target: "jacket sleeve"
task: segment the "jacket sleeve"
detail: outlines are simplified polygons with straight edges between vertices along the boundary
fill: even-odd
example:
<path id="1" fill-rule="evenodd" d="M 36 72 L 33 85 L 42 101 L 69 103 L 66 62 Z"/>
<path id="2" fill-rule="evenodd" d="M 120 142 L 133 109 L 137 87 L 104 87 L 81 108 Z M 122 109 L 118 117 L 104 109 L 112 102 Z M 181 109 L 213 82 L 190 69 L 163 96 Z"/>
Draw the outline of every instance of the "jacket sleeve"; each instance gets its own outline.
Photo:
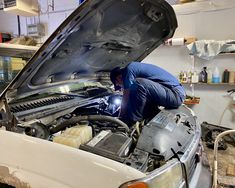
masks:
<path id="1" fill-rule="evenodd" d="M 124 89 L 129 89 L 135 81 L 138 76 L 138 64 L 140 63 L 132 62 L 134 63 L 130 63 L 124 70 L 122 74 L 123 80 Z"/>

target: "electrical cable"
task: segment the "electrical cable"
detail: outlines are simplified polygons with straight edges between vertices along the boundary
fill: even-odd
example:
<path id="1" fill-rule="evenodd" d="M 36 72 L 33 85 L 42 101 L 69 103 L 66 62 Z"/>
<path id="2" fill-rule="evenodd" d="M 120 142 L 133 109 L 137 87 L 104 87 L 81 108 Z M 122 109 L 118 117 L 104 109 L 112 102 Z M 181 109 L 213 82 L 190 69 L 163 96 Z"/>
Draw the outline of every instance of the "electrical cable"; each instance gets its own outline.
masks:
<path id="1" fill-rule="evenodd" d="M 222 113 L 219 120 L 219 124 L 217 125 L 221 126 L 223 118 L 227 109 L 229 109 L 231 101 L 225 108 Z M 231 97 L 231 96 L 235 91 L 235 89 L 232 89 L 227 91 L 229 94 L 227 96 Z"/>
<path id="2" fill-rule="evenodd" d="M 21 16 L 17 15 L 17 19 L 18 29 L 18 35 L 21 36 L 21 30 L 20 17 Z"/>
<path id="3" fill-rule="evenodd" d="M 217 188 L 217 182 L 218 176 L 217 178 L 218 174 L 217 161 L 218 145 L 219 142 L 222 137 L 228 134 L 232 134 L 231 133 L 235 134 L 235 130 L 227 130 L 229 131 L 225 131 L 219 134 L 216 138 L 214 144 L 214 156 L 213 171 L 213 188 Z"/>
<path id="4" fill-rule="evenodd" d="M 114 123 L 121 126 L 125 128 L 128 133 L 130 131 L 129 127 L 125 123 L 118 119 L 110 116 L 98 115 L 89 115 L 87 116 L 80 116 L 74 117 L 70 119 L 63 122 L 50 130 L 50 133 L 53 134 L 58 132 L 73 124 L 75 124 L 81 121 L 108 121 L 112 123 Z"/>
<path id="5" fill-rule="evenodd" d="M 171 150 L 180 163 L 181 165 L 185 180 L 186 188 L 189 188 L 188 178 L 185 164 L 181 162 L 181 161 L 178 155 L 172 147 Z"/>
<path id="6" fill-rule="evenodd" d="M 213 188 L 217 188 L 217 156 L 218 148 L 218 144 L 221 138 L 227 134 L 234 133 L 235 133 L 235 130 L 228 130 L 230 131 L 225 131 L 219 134 L 216 138 L 214 144 L 214 155 L 213 172 Z M 224 115 L 226 111 L 229 107 L 231 105 L 227 105 L 221 115 L 219 121 L 219 126 L 221 126 Z M 234 91 L 234 90 L 230 90 L 226 92 L 230 92 L 229 96 L 230 95 L 235 92 Z"/>
<path id="7" fill-rule="evenodd" d="M 47 1 L 47 7 L 45 12 L 43 12 L 40 4 L 39 5 L 40 14 L 49 14 L 50 13 L 49 9 L 51 8 L 53 13 L 55 9 L 54 8 L 55 5 L 54 0 L 52 0 L 51 4 L 49 4 L 48 0 Z"/>
<path id="8" fill-rule="evenodd" d="M 229 105 L 227 105 L 221 115 L 219 121 L 219 126 L 221 126 L 223 118 L 227 109 L 229 108 Z"/>

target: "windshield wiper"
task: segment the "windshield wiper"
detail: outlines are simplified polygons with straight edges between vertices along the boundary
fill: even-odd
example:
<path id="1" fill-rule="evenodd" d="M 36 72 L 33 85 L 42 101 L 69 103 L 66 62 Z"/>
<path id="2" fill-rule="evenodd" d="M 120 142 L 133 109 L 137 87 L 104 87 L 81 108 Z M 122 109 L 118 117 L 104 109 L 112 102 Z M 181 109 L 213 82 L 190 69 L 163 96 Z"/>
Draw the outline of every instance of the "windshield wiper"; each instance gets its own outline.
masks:
<path id="1" fill-rule="evenodd" d="M 74 97 L 86 97 L 86 94 L 82 94 L 70 93 L 65 93 L 55 92 L 51 92 L 53 93 L 49 93 L 47 94 L 51 94 L 64 95 Z"/>

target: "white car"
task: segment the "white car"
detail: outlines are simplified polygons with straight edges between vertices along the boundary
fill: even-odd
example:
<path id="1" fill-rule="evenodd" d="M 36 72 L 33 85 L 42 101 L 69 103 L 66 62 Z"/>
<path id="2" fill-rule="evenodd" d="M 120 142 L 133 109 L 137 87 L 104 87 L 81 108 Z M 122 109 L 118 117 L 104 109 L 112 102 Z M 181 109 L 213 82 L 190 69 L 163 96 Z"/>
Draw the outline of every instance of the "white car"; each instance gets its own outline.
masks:
<path id="1" fill-rule="evenodd" d="M 0 131 L 0 185 L 5 187 L 60 188 L 174 188 L 183 187 L 190 188 L 201 187 L 206 188 L 211 186 L 211 175 L 202 151 L 202 147 L 200 143 L 201 130 L 192 111 L 185 106 L 173 110 L 162 109 L 158 111 L 152 119 L 145 120 L 141 125 L 130 127 L 117 118 L 120 106 L 122 95 L 113 91 L 109 76 L 110 70 L 117 66 L 124 66 L 133 61 L 140 61 L 166 40 L 172 37 L 177 26 L 176 16 L 171 6 L 163 0 L 87 0 L 70 15 L 48 39 L 29 61 L 24 68 L 7 87 L 1 95 L 0 100 L 2 129 L 7 129 Z"/>

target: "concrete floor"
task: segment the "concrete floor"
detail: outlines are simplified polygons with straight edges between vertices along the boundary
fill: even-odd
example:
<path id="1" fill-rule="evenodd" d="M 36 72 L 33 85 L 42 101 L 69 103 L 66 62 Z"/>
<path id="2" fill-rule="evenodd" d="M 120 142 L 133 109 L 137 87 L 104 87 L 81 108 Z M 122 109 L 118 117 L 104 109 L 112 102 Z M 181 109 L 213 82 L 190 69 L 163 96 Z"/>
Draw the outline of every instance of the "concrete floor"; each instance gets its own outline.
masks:
<path id="1" fill-rule="evenodd" d="M 218 181 L 221 188 L 235 188 L 235 176 L 227 176 L 227 174 L 226 172 L 230 164 L 231 165 L 235 167 L 235 148 L 233 145 L 229 144 L 227 144 L 228 148 L 225 150 L 219 150 L 218 153 Z M 205 142 L 203 142 L 204 148 L 208 158 L 210 164 L 211 170 L 213 166 L 213 157 L 214 157 L 213 153 L 213 149 L 209 149 L 206 145 Z"/>

